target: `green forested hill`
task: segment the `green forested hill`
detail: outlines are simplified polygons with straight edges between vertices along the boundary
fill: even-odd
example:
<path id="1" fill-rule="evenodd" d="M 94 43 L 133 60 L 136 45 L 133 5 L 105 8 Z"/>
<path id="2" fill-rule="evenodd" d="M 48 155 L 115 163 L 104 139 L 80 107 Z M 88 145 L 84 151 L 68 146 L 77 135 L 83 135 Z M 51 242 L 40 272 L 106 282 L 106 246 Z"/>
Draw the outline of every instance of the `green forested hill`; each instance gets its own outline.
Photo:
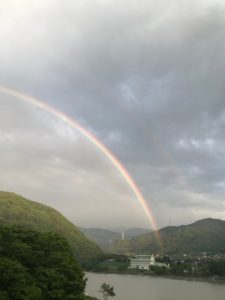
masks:
<path id="1" fill-rule="evenodd" d="M 41 232 L 14 225 L 15 226 L 0 226 L 0 300 L 63 300 L 76 299 L 82 300 L 86 299 L 84 294 L 85 286 L 85 281 L 84 274 L 81 270 L 76 261 L 66 240 L 58 234 L 50 232 Z"/>
<path id="2" fill-rule="evenodd" d="M 84 265 L 89 261 L 101 253 L 99 247 L 85 237 L 83 233 L 74 225 L 70 222 L 58 212 L 56 210 L 42 204 L 28 200 L 16 194 L 7 192 L 0 192 L 0 225 L 20 225 L 32 229 L 45 232 L 50 232 L 50 231 L 58 233 L 65 237 L 69 243 L 77 261 Z"/>
<path id="3" fill-rule="evenodd" d="M 225 221 L 210 218 L 201 220 L 189 225 L 177 226 L 169 226 L 159 230 L 160 236 L 161 236 L 162 246 L 159 245 L 157 241 L 153 232 L 146 234 L 137 236 L 129 241 L 129 251 L 133 253 L 156 253 L 158 252 L 170 254 L 181 254 L 188 253 L 197 254 L 201 252 L 217 253 L 221 252 L 225 252 Z"/>

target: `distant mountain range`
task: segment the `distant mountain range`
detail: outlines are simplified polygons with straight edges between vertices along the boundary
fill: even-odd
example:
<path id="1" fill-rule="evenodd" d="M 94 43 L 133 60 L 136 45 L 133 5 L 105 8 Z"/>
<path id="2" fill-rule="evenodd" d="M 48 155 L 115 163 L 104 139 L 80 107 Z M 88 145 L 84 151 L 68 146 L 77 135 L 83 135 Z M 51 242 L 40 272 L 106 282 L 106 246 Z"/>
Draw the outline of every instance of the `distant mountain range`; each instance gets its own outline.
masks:
<path id="1" fill-rule="evenodd" d="M 123 239 L 122 238 L 122 230 L 121 232 L 109 230 L 98 228 L 85 228 L 81 227 L 79 228 L 86 236 L 86 237 L 93 241 L 98 245 L 105 251 L 109 250 L 111 247 L 115 242 L 115 241 Z M 151 231 L 146 229 L 140 228 L 132 228 L 124 230 L 124 240 L 128 240 L 136 236 L 150 232 Z"/>
<path id="2" fill-rule="evenodd" d="M 209 219 L 203 219 L 189 225 L 175 226 L 169 226 L 162 229 L 158 231 L 160 238 L 161 242 L 159 243 L 156 237 L 155 232 L 151 232 L 143 235 L 140 235 L 129 240 L 128 244 L 125 245 L 126 249 L 131 253 L 152 254 L 150 253 L 179 254 L 198 254 L 202 252 L 215 253 L 225 253 L 225 221 L 217 219 L 207 218 Z M 117 251 L 115 244 L 114 246 L 114 251 Z M 121 243 L 119 245 L 121 248 Z"/>
<path id="3" fill-rule="evenodd" d="M 156 232 L 144 230 L 146 229 L 136 228 L 126 230 L 124 234 L 125 238 L 123 242 L 121 233 L 97 228 L 80 228 L 83 233 L 91 240 L 97 244 L 105 251 L 116 253 L 143 254 L 161 253 L 164 254 L 186 254 L 190 253 L 194 254 L 198 254 L 202 252 L 217 253 L 221 252 L 225 253 L 225 221 L 217 219 L 207 218 L 188 225 L 174 226 L 168 226 L 163 228 L 158 231 L 158 235 L 160 236 L 160 243 L 156 237 Z"/>
<path id="4" fill-rule="evenodd" d="M 102 253 L 99 247 L 94 243 L 88 239 L 86 237 L 79 229 L 56 210 L 45 205 L 26 199 L 19 195 L 13 193 L 5 192 L 0 192 L 0 225 L 20 225 L 24 227 L 44 232 L 56 232 L 60 234 L 67 239 L 70 245 L 74 255 L 79 263 L 83 265 L 87 264 L 91 260 Z"/>
<path id="5" fill-rule="evenodd" d="M 77 260 L 84 265 L 102 253 L 100 249 L 96 244 L 98 244 L 102 249 L 116 253 L 145 254 L 159 253 L 164 254 L 198 254 L 202 252 L 215 253 L 225 253 L 225 221 L 211 218 L 200 220 L 194 223 L 188 225 L 174 226 L 170 226 L 163 228 L 158 231 L 160 238 L 160 243 L 158 242 L 155 232 L 140 228 L 127 229 L 124 233 L 125 240 L 123 242 L 121 233 L 113 231 L 97 228 L 81 228 L 79 229 L 54 209 L 42 204 L 28 200 L 14 193 L 0 192 L 0 225 L 19 225 L 41 231 L 51 231 L 59 233 L 67 239 Z"/>

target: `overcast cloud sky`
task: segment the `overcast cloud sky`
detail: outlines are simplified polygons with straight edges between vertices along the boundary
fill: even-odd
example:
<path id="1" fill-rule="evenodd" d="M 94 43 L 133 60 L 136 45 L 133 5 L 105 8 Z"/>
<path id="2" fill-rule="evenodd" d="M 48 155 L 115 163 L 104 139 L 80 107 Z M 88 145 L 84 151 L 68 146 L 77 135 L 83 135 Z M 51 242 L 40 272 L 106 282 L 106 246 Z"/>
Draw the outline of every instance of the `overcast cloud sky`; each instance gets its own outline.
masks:
<path id="1" fill-rule="evenodd" d="M 37 97 L 78 121 L 106 145 L 123 164 L 139 186 L 156 219 L 159 226 L 185 224 L 201 218 L 210 217 L 225 219 L 225 5 L 225 1 L 205 0 L 141 0 L 137 1 L 131 0 L 78 0 L 74 1 L 52 0 L 39 1 L 31 0 L 0 0 L 0 84 Z M 13 191 L 56 208 L 76 224 L 88 227 L 112 227 L 149 226 L 143 211 L 129 187 L 115 168 L 94 146 L 77 132 L 57 118 L 22 101 L 0 93 L 0 190 Z"/>

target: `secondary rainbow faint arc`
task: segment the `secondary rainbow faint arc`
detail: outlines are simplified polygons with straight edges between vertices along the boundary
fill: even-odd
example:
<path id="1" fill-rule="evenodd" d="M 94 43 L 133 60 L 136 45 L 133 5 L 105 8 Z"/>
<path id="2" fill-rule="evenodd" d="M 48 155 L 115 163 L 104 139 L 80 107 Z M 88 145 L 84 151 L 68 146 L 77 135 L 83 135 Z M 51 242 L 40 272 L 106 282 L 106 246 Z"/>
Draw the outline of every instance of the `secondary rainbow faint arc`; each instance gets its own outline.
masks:
<path id="1" fill-rule="evenodd" d="M 44 101 L 16 90 L 4 86 L 0 86 L 0 92 L 9 95 L 13 96 L 19 99 L 29 103 L 57 117 L 73 128 L 77 130 L 85 137 L 91 142 L 105 155 L 118 170 L 123 177 L 126 181 L 135 195 L 142 207 L 153 229 L 156 233 L 156 237 L 160 243 L 160 238 L 156 222 L 150 208 L 140 190 L 128 172 L 122 164 L 106 146 L 101 142 L 91 133 L 79 124 L 79 123 L 62 112 L 47 104 Z"/>

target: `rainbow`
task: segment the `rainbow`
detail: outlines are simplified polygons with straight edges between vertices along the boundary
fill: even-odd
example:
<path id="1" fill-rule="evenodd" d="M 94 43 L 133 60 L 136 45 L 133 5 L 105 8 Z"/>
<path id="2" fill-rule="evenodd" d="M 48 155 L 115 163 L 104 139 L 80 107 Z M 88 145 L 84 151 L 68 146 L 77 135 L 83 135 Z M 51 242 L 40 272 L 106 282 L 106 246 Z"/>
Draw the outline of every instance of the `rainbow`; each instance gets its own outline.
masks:
<path id="1" fill-rule="evenodd" d="M 145 213 L 147 218 L 156 234 L 156 238 L 161 245 L 159 233 L 157 227 L 157 225 L 151 210 L 140 190 L 128 172 L 122 164 L 105 145 L 101 142 L 91 133 L 80 125 L 79 123 L 62 112 L 47 104 L 43 101 L 39 99 L 34 97 L 18 91 L 4 86 L 0 86 L 0 92 L 24 101 L 32 105 L 45 111 L 58 118 L 79 132 L 85 137 L 103 153 L 116 168 L 120 173 L 130 187 L 143 209 Z"/>

